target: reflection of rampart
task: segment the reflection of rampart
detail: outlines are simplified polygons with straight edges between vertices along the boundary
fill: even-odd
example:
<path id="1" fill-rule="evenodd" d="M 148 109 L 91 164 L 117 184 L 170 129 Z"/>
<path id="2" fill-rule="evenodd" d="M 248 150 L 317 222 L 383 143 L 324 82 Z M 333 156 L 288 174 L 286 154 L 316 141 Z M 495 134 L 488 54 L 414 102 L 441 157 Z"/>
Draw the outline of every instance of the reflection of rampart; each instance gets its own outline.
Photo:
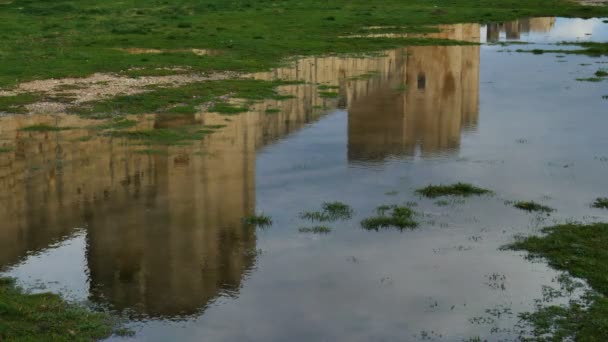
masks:
<path id="1" fill-rule="evenodd" d="M 500 35 L 501 32 L 505 32 L 507 39 L 515 40 L 520 39 L 521 33 L 536 32 L 549 32 L 555 25 L 555 17 L 542 17 L 540 18 L 533 18 L 521 19 L 504 23 L 495 23 L 487 24 L 487 28 L 486 33 L 488 42 L 494 42 L 499 41 Z"/>

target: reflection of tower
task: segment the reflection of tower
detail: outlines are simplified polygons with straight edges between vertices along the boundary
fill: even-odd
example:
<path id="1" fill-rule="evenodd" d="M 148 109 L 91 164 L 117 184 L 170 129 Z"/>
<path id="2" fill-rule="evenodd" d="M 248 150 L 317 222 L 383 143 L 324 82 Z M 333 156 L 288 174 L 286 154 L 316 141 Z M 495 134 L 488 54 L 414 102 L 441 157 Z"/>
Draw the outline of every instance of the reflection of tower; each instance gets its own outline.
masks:
<path id="1" fill-rule="evenodd" d="M 487 42 L 497 42 L 500 36 L 500 32 L 506 32 L 506 38 L 515 40 L 520 39 L 521 33 L 536 32 L 548 32 L 555 26 L 555 17 L 539 17 L 537 18 L 525 18 L 507 22 L 503 24 L 493 23 L 487 24 Z"/>
<path id="2" fill-rule="evenodd" d="M 93 298 L 107 300 L 117 309 L 130 309 L 136 313 L 151 316 L 172 316 L 196 313 L 218 294 L 238 291 L 243 273 L 252 267 L 254 261 L 252 252 L 255 248 L 255 229 L 242 225 L 242 218 L 254 211 L 255 143 L 246 133 L 247 116 L 239 116 L 229 132 L 218 132 L 218 137 L 205 143 L 205 151 L 210 155 L 199 157 L 179 153 L 179 147 L 165 147 L 165 152 L 147 156 L 135 178 L 123 184 L 124 200 L 132 203 L 113 202 L 112 206 L 96 209 L 89 218 L 88 255 Z M 155 126 L 171 126 L 170 119 L 158 115 Z M 184 118 L 180 117 L 177 122 L 180 126 Z M 126 211 L 119 208 L 130 208 Z"/>
<path id="3" fill-rule="evenodd" d="M 368 91 L 350 99 L 348 132 L 349 146 L 348 154 L 349 160 L 378 161 L 392 155 L 413 155 L 418 145 L 423 154 L 453 150 L 459 146 L 462 129 L 476 126 L 478 113 L 479 91 L 479 46 L 435 46 L 407 48 L 407 60 L 392 62 L 394 67 L 388 70 L 391 74 L 383 75 L 376 80 L 380 83 L 367 82 Z M 479 42 L 479 26 L 471 24 L 446 27 L 437 37 Z"/>

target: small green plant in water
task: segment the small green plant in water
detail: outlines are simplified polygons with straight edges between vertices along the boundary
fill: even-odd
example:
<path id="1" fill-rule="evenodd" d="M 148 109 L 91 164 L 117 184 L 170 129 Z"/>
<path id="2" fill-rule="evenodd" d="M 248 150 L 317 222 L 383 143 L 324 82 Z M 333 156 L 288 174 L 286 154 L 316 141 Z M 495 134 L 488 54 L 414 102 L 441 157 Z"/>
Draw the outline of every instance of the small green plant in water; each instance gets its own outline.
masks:
<path id="1" fill-rule="evenodd" d="M 388 228 L 396 228 L 400 230 L 407 229 L 412 229 L 418 226 L 418 224 L 413 218 L 415 212 L 410 208 L 405 206 L 389 205 L 381 205 L 376 210 L 379 215 L 367 218 L 361 221 L 361 225 L 364 229 L 377 231 L 381 228 L 385 229 Z"/>
<path id="2" fill-rule="evenodd" d="M 14 148 L 10 146 L 3 146 L 5 147 L 0 147 L 0 153 L 8 153 L 14 151 Z"/>
<path id="3" fill-rule="evenodd" d="M 555 211 L 554 209 L 544 205 L 537 203 L 533 201 L 518 201 L 513 204 L 514 207 L 523 210 L 530 212 L 542 212 L 549 213 Z"/>
<path id="4" fill-rule="evenodd" d="M 232 115 L 241 113 L 249 111 L 248 110 L 248 108 L 243 106 L 235 106 L 227 103 L 221 102 L 219 102 L 209 108 L 209 112 L 215 112 L 226 115 Z"/>
<path id="5" fill-rule="evenodd" d="M 306 233 L 323 234 L 327 234 L 331 232 L 332 230 L 330 227 L 321 225 L 320 226 L 308 227 L 301 227 L 297 230 L 301 233 Z"/>
<path id="6" fill-rule="evenodd" d="M 323 98 L 336 98 L 340 95 L 339 94 L 338 92 L 326 91 L 320 91 L 319 94 L 320 97 Z"/>
<path id="7" fill-rule="evenodd" d="M 416 194 L 417 193 L 426 197 L 430 198 L 434 198 L 444 196 L 457 196 L 468 197 L 476 195 L 478 196 L 492 193 L 492 191 L 485 189 L 477 187 L 467 183 L 463 183 L 459 182 L 451 185 L 429 185 L 426 187 L 416 190 Z"/>
<path id="8" fill-rule="evenodd" d="M 272 221 L 271 217 L 263 214 L 259 214 L 261 215 L 253 215 L 247 216 L 243 218 L 243 222 L 248 225 L 259 227 L 267 227 L 272 225 Z"/>
<path id="9" fill-rule="evenodd" d="M 608 70 L 603 69 L 599 69 L 601 70 L 596 71 L 595 76 L 600 77 L 607 77 L 608 75 Z"/>
<path id="10" fill-rule="evenodd" d="M 326 202 L 322 204 L 322 211 L 314 211 L 304 212 L 300 214 L 300 218 L 303 219 L 322 222 L 326 221 L 347 220 L 351 218 L 353 214 L 353 210 L 350 206 L 346 204 L 341 202 L 336 201 L 334 202 Z"/>
<path id="11" fill-rule="evenodd" d="M 606 209 L 608 209 L 608 198 L 597 198 L 593 204 L 592 205 L 593 208 Z"/>

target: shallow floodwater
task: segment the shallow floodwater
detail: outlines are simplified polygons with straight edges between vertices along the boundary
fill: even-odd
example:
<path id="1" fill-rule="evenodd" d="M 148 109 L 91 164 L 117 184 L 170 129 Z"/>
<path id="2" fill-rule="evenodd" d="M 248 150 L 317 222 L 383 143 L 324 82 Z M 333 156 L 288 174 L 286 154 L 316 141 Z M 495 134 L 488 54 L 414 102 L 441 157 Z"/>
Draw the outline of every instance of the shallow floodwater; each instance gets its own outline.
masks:
<path id="1" fill-rule="evenodd" d="M 97 135 L 93 127 L 97 122 L 66 115 L 0 117 L 0 145 L 12 150 L 0 155 L 0 269 L 31 291 L 55 291 L 71 299 L 114 311 L 126 317 L 136 336 L 119 339 L 151 341 L 460 341 L 479 336 L 490 341 L 517 340 L 522 330 L 516 314 L 534 309 L 536 301 L 543 302 L 543 286 L 559 287 L 555 279 L 559 274 L 542 263 L 527 261 L 522 253 L 498 250 L 517 236 L 538 233 L 541 227 L 569 220 L 599 221 L 608 219 L 608 211 L 589 208 L 595 197 L 608 196 L 608 99 L 608 82 L 579 82 L 601 68 L 608 68 L 608 59 L 573 55 L 516 53 L 517 49 L 545 48 L 554 42 L 582 40 L 605 41 L 608 37 L 608 25 L 599 19 L 537 18 L 486 26 L 471 24 L 444 27 L 440 37 L 478 42 L 525 41 L 535 45 L 486 44 L 479 46 L 408 47 L 366 57 L 305 58 L 288 67 L 254 77 L 302 80 L 307 83 L 282 88 L 292 99 L 254 104 L 250 112 L 233 117 L 214 114 L 137 116 L 139 129 L 203 125 L 224 125 L 219 131 L 190 145 L 153 147 L 153 151 L 126 139 Z M 358 223 L 381 205 L 415 202 L 421 224 L 416 230 L 365 231 Z M 354 218 L 330 224 L 332 233 L 321 235 L 299 233 L 297 228 L 314 224 L 298 217 L 302 211 L 319 209 L 324 201 L 342 201 L 354 207 Z M 439 202 L 414 195 L 414 190 L 425 185 L 466 181 L 495 191 L 494 196 Z M 549 216 L 521 212 L 508 204 L 512 200 L 535 200 L 558 210 Z M 273 226 L 261 230 L 242 225 L 242 218 L 256 212 L 272 216 Z M 81 128 L 55 132 L 25 132 L 18 129 L 36 122 Z M 324 96 L 315 84 L 336 86 L 337 98 Z"/>

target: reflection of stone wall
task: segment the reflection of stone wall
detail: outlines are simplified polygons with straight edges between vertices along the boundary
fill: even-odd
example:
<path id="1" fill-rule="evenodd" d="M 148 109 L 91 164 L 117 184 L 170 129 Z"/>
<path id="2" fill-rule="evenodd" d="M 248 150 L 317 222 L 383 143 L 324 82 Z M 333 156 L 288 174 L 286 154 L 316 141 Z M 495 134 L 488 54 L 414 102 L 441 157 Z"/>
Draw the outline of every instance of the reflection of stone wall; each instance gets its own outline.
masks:
<path id="1" fill-rule="evenodd" d="M 425 47 L 410 47 L 402 51 L 401 55 L 406 57 L 396 61 L 390 61 L 393 69 L 376 84 L 368 81 L 369 89 L 367 93 L 350 99 L 348 131 L 349 145 L 349 160 L 371 161 L 380 160 L 392 155 L 413 155 L 418 146 L 423 154 L 434 153 L 456 149 L 459 145 L 461 132 L 466 128 L 475 127 L 477 122 L 479 95 L 479 46 L 427 46 Z M 479 41 L 479 26 L 473 24 L 445 27 L 437 37 L 475 42 Z"/>
<path id="2" fill-rule="evenodd" d="M 75 116 L 16 116 L 0 118 L 0 146 L 16 147 L 14 151 L 0 154 L 0 267 L 10 266 L 20 261 L 31 252 L 43 249 L 70 236 L 78 227 L 87 229 L 87 257 L 90 274 L 92 298 L 120 309 L 131 309 L 134 313 L 156 316 L 171 316 L 198 311 L 219 294 L 237 291 L 242 277 L 254 263 L 255 230 L 242 226 L 242 218 L 255 211 L 255 151 L 266 144 L 295 130 L 318 116 L 296 99 L 284 101 L 272 101 L 254 105 L 256 112 L 227 117 L 209 113 L 193 115 L 151 115 L 133 118 L 139 120 L 138 129 L 150 129 L 194 125 L 226 125 L 201 141 L 185 146 L 150 146 L 161 153 L 149 154 L 134 153 L 149 147 L 131 144 L 127 139 L 96 136 L 97 131 L 81 129 L 44 133 L 25 133 L 17 128 L 40 123 L 77 127 L 97 126 L 99 121 L 79 119 Z M 262 114 L 264 107 L 280 107 L 282 112 L 271 115 Z M 295 94 L 307 91 L 299 86 L 291 86 L 282 91 Z M 90 134 L 92 138 L 86 142 L 79 139 Z"/>
<path id="3" fill-rule="evenodd" d="M 555 25 L 555 17 L 540 17 L 538 18 L 526 18 L 504 23 L 492 23 L 487 25 L 486 33 L 488 42 L 498 42 L 501 32 L 505 32 L 507 39 L 514 39 L 512 40 L 520 39 L 521 33 L 536 32 L 549 32 Z"/>

